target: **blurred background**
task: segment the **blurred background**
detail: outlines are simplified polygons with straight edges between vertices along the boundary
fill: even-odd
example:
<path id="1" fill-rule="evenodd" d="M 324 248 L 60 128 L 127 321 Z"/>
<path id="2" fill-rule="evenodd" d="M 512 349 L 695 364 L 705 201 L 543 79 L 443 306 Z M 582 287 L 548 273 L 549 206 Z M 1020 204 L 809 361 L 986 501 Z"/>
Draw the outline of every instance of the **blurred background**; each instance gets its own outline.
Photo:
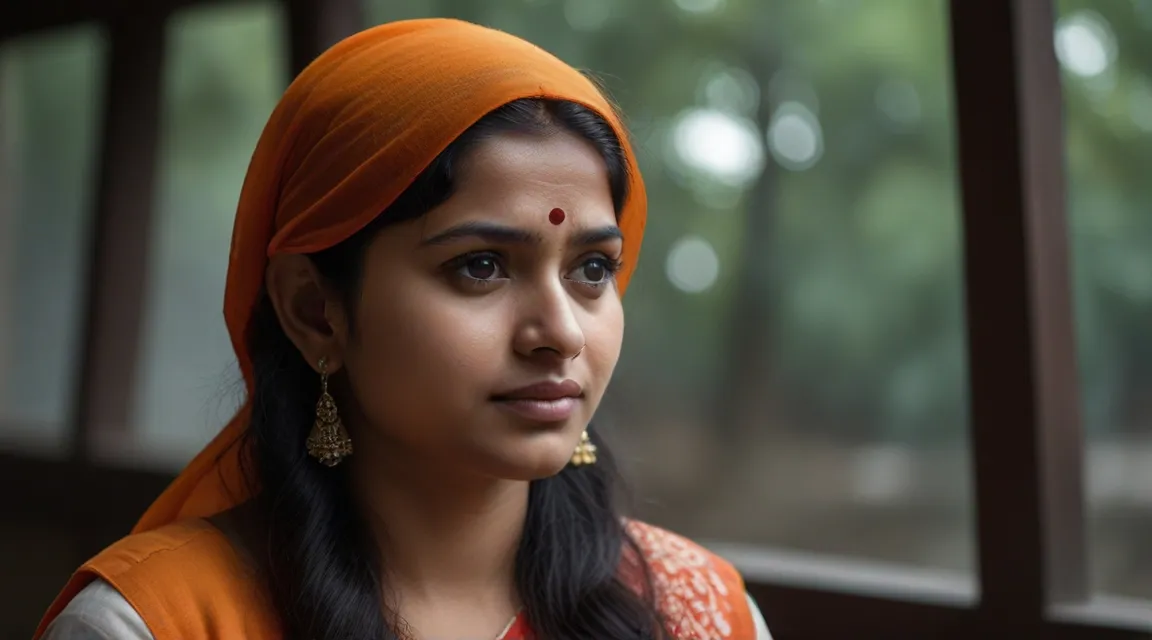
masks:
<path id="1" fill-rule="evenodd" d="M 598 77 L 625 111 L 637 143 L 652 203 L 643 259 L 626 301 L 628 328 L 623 358 L 598 423 L 624 457 L 643 517 L 701 540 L 870 566 L 899 566 L 961 585 L 974 585 L 975 558 L 960 225 L 947 2 L 927 0 L 364 0 L 362 27 L 410 17 L 455 16 L 519 34 Z M 239 404 L 241 386 L 220 312 L 234 207 L 255 141 L 290 76 L 284 7 L 276 1 L 194 3 L 171 14 L 164 29 L 158 143 L 147 195 L 153 209 L 130 377 L 116 382 L 130 398 L 125 420 L 92 431 L 90 465 L 170 477 L 215 434 Z M 1093 593 L 1152 602 L 1152 184 L 1152 3 L 1145 0 L 1059 0 L 1052 28 L 1063 80 L 1068 198 L 1084 450 L 1090 574 Z M 72 417 L 83 338 L 87 249 L 97 187 L 110 38 L 101 25 L 83 23 L 0 39 L 0 449 L 12 460 L 67 460 L 74 451 Z M 0 533 L 0 637 L 25 637 L 78 560 L 68 529 L 5 521 Z"/>

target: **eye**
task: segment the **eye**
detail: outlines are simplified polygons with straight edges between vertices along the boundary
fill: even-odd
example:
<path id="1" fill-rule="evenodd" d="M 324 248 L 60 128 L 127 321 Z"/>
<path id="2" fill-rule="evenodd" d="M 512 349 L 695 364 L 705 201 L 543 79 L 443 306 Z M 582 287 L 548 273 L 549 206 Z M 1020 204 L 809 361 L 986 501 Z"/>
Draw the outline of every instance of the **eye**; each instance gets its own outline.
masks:
<path id="1" fill-rule="evenodd" d="M 603 256 L 595 256 L 586 260 L 569 274 L 568 278 L 579 283 L 594 286 L 603 286 L 612 280 L 620 267 L 620 262 Z"/>
<path id="2" fill-rule="evenodd" d="M 457 273 L 466 278 L 478 281 L 489 281 L 506 277 L 497 256 L 490 254 L 473 254 L 462 258 L 457 268 Z"/>

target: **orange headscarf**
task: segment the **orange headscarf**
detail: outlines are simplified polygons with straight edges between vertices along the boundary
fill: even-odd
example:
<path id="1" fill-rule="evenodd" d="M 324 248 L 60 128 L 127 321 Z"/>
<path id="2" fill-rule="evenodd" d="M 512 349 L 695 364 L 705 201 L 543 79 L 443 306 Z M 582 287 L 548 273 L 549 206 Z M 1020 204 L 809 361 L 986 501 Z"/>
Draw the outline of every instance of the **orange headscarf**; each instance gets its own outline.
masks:
<path id="1" fill-rule="evenodd" d="M 564 99 L 588 107 L 609 121 L 624 147 L 630 173 L 630 195 L 618 220 L 625 237 L 619 286 L 622 293 L 637 262 L 646 216 L 646 193 L 626 131 L 609 101 L 589 79 L 541 48 L 505 33 L 452 19 L 422 19 L 385 24 L 347 38 L 320 56 L 291 84 L 273 112 L 256 147 L 242 191 L 235 220 L 224 305 L 226 323 L 249 393 L 254 382 L 244 336 L 262 288 L 268 257 L 278 254 L 315 252 L 337 244 L 353 235 L 386 209 L 449 144 L 484 115 L 509 102 L 524 98 Z M 134 531 L 148 531 L 185 517 L 205 517 L 233 507 L 248 498 L 235 445 L 247 427 L 248 403 L 146 511 Z"/>

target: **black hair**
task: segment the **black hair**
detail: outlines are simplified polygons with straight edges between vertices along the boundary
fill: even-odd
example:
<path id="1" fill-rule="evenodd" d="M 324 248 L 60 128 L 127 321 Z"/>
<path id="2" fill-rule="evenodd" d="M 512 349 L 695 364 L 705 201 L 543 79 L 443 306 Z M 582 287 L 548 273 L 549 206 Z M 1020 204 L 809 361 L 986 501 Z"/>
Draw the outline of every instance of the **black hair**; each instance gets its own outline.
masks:
<path id="1" fill-rule="evenodd" d="M 246 507 L 241 537 L 259 571 L 285 637 L 311 640 L 390 639 L 403 637 L 398 612 L 386 610 L 381 556 L 353 502 L 343 467 L 328 468 L 308 457 L 304 443 L 314 420 L 319 378 L 284 333 L 267 295 L 262 296 L 246 334 L 254 375 L 250 423 L 243 445 L 254 497 Z M 589 430 L 598 451 L 598 463 L 577 468 L 569 466 L 555 476 L 531 482 L 525 527 L 515 561 L 515 579 L 531 628 L 542 639 L 658 640 L 668 636 L 654 601 L 651 575 L 634 540 L 628 535 L 618 504 L 621 483 L 611 452 L 595 430 Z M 514 101 L 486 115 L 445 149 L 386 211 L 348 240 L 310 256 L 321 275 L 355 305 L 366 246 L 381 228 L 420 217 L 450 197 L 468 152 L 483 140 L 502 133 L 542 135 L 565 131 L 587 140 L 599 151 L 606 167 L 612 199 L 619 215 L 628 194 L 628 167 L 619 139 L 603 117 L 586 107 L 566 101 L 527 99 Z"/>

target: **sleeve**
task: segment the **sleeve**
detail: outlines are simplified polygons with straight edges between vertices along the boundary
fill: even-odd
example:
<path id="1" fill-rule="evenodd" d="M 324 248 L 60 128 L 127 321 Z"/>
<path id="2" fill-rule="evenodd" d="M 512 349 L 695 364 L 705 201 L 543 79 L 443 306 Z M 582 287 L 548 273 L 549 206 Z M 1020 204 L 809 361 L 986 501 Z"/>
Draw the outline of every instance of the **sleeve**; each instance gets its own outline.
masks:
<path id="1" fill-rule="evenodd" d="M 42 640 L 155 640 L 140 616 L 126 599 L 111 585 L 98 579 L 82 589 L 61 612 L 45 631 Z"/>
<path id="2" fill-rule="evenodd" d="M 755 640 L 773 640 L 762 614 L 757 605 L 750 595 L 746 595 L 747 601 L 755 624 L 756 634 Z"/>

